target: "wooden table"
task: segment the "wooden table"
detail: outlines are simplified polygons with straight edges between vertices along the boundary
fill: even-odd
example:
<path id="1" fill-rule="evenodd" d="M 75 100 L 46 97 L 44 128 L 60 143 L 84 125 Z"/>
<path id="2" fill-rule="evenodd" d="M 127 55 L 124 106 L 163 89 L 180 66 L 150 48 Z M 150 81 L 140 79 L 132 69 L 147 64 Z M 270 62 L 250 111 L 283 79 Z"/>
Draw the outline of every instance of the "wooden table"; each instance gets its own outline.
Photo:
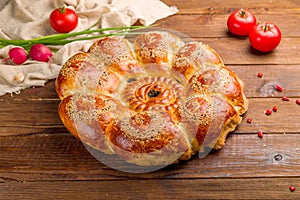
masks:
<path id="1" fill-rule="evenodd" d="M 177 6 L 180 10 L 178 14 L 159 21 L 160 26 L 179 31 L 212 46 L 221 56 L 227 66 L 234 70 L 245 83 L 245 92 L 250 101 L 250 107 L 238 129 L 228 137 L 226 145 L 222 150 L 214 152 L 202 159 L 197 158 L 150 173 L 134 174 L 116 171 L 102 164 L 91 155 L 81 143 L 67 132 L 56 113 L 59 102 L 54 87 L 54 80 L 47 83 L 45 87 L 25 89 L 18 95 L 5 95 L 0 98 L 0 199 L 159 199 L 300 199 L 300 106 L 295 103 L 296 98 L 300 98 L 300 0 L 253 0 L 249 1 L 215 0 L 164 0 L 167 4 Z M 257 17 L 259 21 L 270 21 L 276 23 L 281 29 L 283 36 L 281 44 L 274 52 L 266 54 L 255 53 L 249 46 L 248 39 L 243 37 L 235 37 L 227 33 L 226 20 L 230 12 L 241 7 L 250 9 Z M 264 110 L 278 106 L 278 111 L 269 116 L 264 115 Z M 277 83 L 283 86 L 283 92 L 278 92 L 273 88 Z M 261 129 L 265 134 L 262 139 L 256 135 Z M 289 189 L 289 185 L 294 185 L 297 189 L 292 193 Z M 281 101 L 282 96 L 290 97 L 290 101 Z M 251 124 L 246 122 L 247 117 L 254 119 Z M 257 77 L 258 72 L 263 74 L 262 78 Z"/>

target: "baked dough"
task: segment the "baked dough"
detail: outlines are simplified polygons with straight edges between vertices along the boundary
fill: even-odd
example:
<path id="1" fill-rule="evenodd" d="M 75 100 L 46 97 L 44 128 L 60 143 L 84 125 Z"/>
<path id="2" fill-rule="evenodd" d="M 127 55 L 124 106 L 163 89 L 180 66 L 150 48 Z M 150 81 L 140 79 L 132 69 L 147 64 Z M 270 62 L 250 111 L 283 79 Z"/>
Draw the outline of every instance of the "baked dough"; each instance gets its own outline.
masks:
<path id="1" fill-rule="evenodd" d="M 56 90 L 61 101 L 58 112 L 61 119 L 65 126 L 74 136 L 95 149 L 108 154 L 116 154 L 127 162 L 143 166 L 166 165 L 189 159 L 194 154 L 208 148 L 220 149 L 224 145 L 228 133 L 234 131 L 236 127 L 241 121 L 241 116 L 248 108 L 248 102 L 243 92 L 244 85 L 234 72 L 225 66 L 221 58 L 212 48 L 200 42 L 192 41 L 185 42 L 177 36 L 166 31 L 152 31 L 137 35 L 132 43 L 122 37 L 108 37 L 100 39 L 93 43 L 88 52 L 80 52 L 69 58 L 63 66 L 56 81 Z"/>

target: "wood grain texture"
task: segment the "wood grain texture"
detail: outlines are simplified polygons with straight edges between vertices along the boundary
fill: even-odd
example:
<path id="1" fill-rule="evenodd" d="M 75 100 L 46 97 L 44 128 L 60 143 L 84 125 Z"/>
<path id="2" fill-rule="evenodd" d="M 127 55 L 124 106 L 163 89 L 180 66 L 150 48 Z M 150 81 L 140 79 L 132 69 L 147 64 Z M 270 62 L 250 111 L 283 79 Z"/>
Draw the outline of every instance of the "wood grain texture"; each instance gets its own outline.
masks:
<path id="1" fill-rule="evenodd" d="M 37 100 L 19 100 L 17 101 L 2 101 L 0 107 L 0 136 L 15 135 L 47 133 L 47 134 L 61 132 L 67 132 L 60 120 L 57 113 L 57 109 L 59 102 L 58 100 L 45 100 L 41 101 Z M 250 103 L 248 112 L 243 117 L 243 122 L 238 126 L 237 133 L 253 133 L 262 130 L 272 133 L 296 133 L 300 132 L 300 118 L 299 105 L 295 104 L 296 98 L 290 98 L 290 102 L 282 101 L 280 94 L 275 94 L 280 97 L 274 98 L 249 98 Z M 275 106 L 278 106 L 278 111 L 269 116 L 264 113 L 266 109 L 271 109 Z M 246 123 L 247 118 L 253 118 L 253 123 L 251 124 Z M 273 87 L 271 90 L 275 93 Z"/>
<path id="2" fill-rule="evenodd" d="M 256 134 L 231 134 L 228 138 L 226 145 L 222 150 L 212 152 L 205 157 L 200 159 L 196 155 L 190 160 L 170 166 L 155 172 L 147 173 L 128 173 L 115 170 L 110 168 L 102 163 L 104 159 L 110 159 L 112 166 L 118 166 L 120 169 L 124 163 L 113 156 L 108 156 L 99 152 L 97 159 L 94 156 L 82 143 L 69 134 L 50 134 L 23 136 L 9 136 L 0 138 L 1 146 L 0 150 L 5 153 L 0 156 L 0 179 L 2 182 L 17 181 L 61 181 L 65 180 L 72 181 L 87 181 L 91 180 L 98 181 L 107 180 L 140 179 L 195 179 L 224 178 L 229 177 L 234 178 L 285 177 L 296 177 L 300 172 L 300 165 L 299 161 L 300 153 L 300 138 L 299 134 L 271 134 L 266 132 L 264 138 L 260 139 Z"/>
<path id="3" fill-rule="evenodd" d="M 285 64 L 294 65 L 300 65 L 300 58 L 298 53 L 300 49 L 300 39 L 296 38 L 282 38 L 281 42 L 279 45 L 280 48 L 275 49 L 274 51 L 267 54 L 263 54 L 255 52 L 250 46 L 248 40 L 245 38 L 238 40 L 235 38 L 216 38 L 214 39 L 202 38 L 197 40 L 204 42 L 209 45 L 215 49 L 219 53 L 223 60 L 225 64 L 230 65 L 244 65 L 248 64 L 257 65 L 287 65 Z"/>
<path id="4" fill-rule="evenodd" d="M 202 38 L 229 37 L 239 39 L 248 39 L 245 37 L 238 37 L 233 35 L 228 32 L 227 25 L 227 19 L 230 13 L 224 14 L 194 14 L 174 15 L 162 20 L 158 21 L 160 27 L 178 31 L 190 37 L 197 38 Z M 258 22 L 272 22 L 279 26 L 283 37 L 295 37 L 300 32 L 300 27 L 295 25 L 299 23 L 300 17 L 299 15 L 292 13 L 285 13 L 283 19 L 282 15 L 275 14 L 257 13 L 253 12 L 257 18 Z M 289 25 L 296 24 L 292 26 Z"/>
<path id="5" fill-rule="evenodd" d="M 298 199 L 297 191 L 293 193 L 289 191 L 290 184 L 299 184 L 300 178 L 281 179 L 269 178 L 255 178 L 250 180 L 240 179 L 222 179 L 222 181 L 215 179 L 186 179 L 174 180 L 170 179 L 142 180 L 101 181 L 79 181 L 39 182 L 11 182 L 2 184 L 1 197 L 4 199 L 11 199 L 17 197 L 22 197 L 22 200 L 43 199 L 87 199 L 91 200 L 108 199 L 117 200 L 121 198 L 126 200 L 129 199 L 141 200 L 148 199 L 164 199 L 168 200 L 187 199 L 209 199 L 213 200 L 230 199 L 262 199 L 267 200 Z M 223 189 L 221 194 L 219 188 Z"/>
<path id="6" fill-rule="evenodd" d="M 161 27 L 182 32 L 195 40 L 204 42 L 212 47 L 220 54 L 226 65 L 238 74 L 245 84 L 245 93 L 250 102 L 249 110 L 243 117 L 243 121 L 234 132 L 230 134 L 223 149 L 212 152 L 203 159 L 199 159 L 196 155 L 190 160 L 149 173 L 128 173 L 114 170 L 98 161 L 82 143 L 68 133 L 58 117 L 57 110 L 59 102 L 55 89 L 54 80 L 49 81 L 44 87 L 29 88 L 18 94 L 0 96 L 0 199 L 143 199 L 300 199 L 299 185 L 300 177 L 300 108 L 294 101 L 300 98 L 300 29 L 298 25 L 300 18 L 300 0 L 262 0 L 238 1 L 222 0 L 163 0 L 166 4 L 178 6 L 179 10 L 177 14 L 161 20 L 157 23 Z M 275 51 L 265 54 L 259 53 L 251 49 L 247 37 L 235 37 L 227 31 L 226 20 L 231 11 L 242 7 L 251 10 L 257 17 L 259 21 L 271 21 L 279 25 L 283 34 L 282 42 Z M 115 157 L 99 154 L 100 158 L 110 159 L 114 165 L 122 167 L 124 163 Z M 264 111 L 277 105 L 279 110 L 266 117 Z M 283 86 L 283 91 L 279 92 L 274 89 L 276 84 Z M 288 102 L 280 100 L 283 95 L 291 98 Z M 264 138 L 257 137 L 258 131 L 264 131 Z M 289 185 L 295 185 L 296 191 L 290 192 Z M 252 124 L 246 122 L 247 118 L 252 118 Z M 262 78 L 257 77 L 258 72 L 263 74 Z"/>
<path id="7" fill-rule="evenodd" d="M 187 1 L 183 0 L 164 0 L 165 4 L 177 6 L 179 9 L 179 14 L 199 14 L 197 13 L 206 14 L 212 14 L 225 13 L 229 14 L 231 12 L 235 9 L 246 8 L 255 12 L 264 14 L 273 13 L 298 13 L 300 5 L 299 0 L 288 0 L 284 1 L 278 0 L 274 0 L 270 1 L 266 0 L 261 1 L 255 0 L 242 1 L 242 0 L 233 1 L 229 0 L 213 0 L 209 1 L 197 0 L 191 0 Z"/>

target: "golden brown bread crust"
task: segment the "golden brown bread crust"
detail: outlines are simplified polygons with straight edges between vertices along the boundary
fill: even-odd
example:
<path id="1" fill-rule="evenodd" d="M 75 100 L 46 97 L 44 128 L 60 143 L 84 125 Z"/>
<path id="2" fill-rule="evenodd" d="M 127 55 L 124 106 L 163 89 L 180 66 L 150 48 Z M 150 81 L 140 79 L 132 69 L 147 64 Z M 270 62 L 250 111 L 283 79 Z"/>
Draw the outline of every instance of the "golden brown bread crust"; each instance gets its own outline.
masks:
<path id="1" fill-rule="evenodd" d="M 138 35 L 132 44 L 122 37 L 109 37 L 101 39 L 95 42 L 86 53 L 78 53 L 70 58 L 64 65 L 56 81 L 56 88 L 58 95 L 62 101 L 59 106 L 59 115 L 66 128 L 75 136 L 93 148 L 108 154 L 116 154 L 128 162 L 143 166 L 166 165 L 182 160 L 187 160 L 195 153 L 206 147 L 218 149 L 224 146 L 228 133 L 234 130 L 241 121 L 241 115 L 248 109 L 248 102 L 243 93 L 244 85 L 234 72 L 225 67 L 220 57 L 212 48 L 199 42 L 184 42 L 178 37 L 167 32 L 157 31 Z"/>
<path id="2" fill-rule="evenodd" d="M 113 71 L 109 68 L 104 68 L 103 66 L 99 65 L 97 61 L 91 57 L 89 53 L 77 53 L 69 59 L 67 61 L 63 66 L 57 78 L 56 83 L 56 89 L 59 97 L 62 98 L 76 92 L 82 93 L 82 90 L 94 91 L 97 93 L 102 93 L 107 94 L 113 93 L 117 86 L 115 83 L 119 81 L 119 76 Z"/>
<path id="3" fill-rule="evenodd" d="M 243 93 L 244 84 L 233 71 L 226 67 L 225 67 L 223 62 L 219 55 L 211 48 L 207 45 L 197 42 L 189 42 L 179 49 L 172 68 L 178 76 L 182 81 L 189 81 L 189 82 L 196 91 L 197 89 L 200 93 L 207 92 L 212 93 L 217 92 L 226 93 L 226 99 L 232 103 L 232 105 L 238 110 L 239 114 L 243 114 L 247 110 L 248 106 L 248 102 L 246 98 Z"/>
<path id="4" fill-rule="evenodd" d="M 106 37 L 99 40 L 92 44 L 88 51 L 89 55 L 100 63 L 101 63 L 102 67 L 111 69 L 121 75 L 123 75 L 128 72 L 138 72 L 142 70 L 141 66 L 140 66 L 138 61 L 136 60 L 133 52 L 129 45 L 128 41 L 121 37 Z"/>

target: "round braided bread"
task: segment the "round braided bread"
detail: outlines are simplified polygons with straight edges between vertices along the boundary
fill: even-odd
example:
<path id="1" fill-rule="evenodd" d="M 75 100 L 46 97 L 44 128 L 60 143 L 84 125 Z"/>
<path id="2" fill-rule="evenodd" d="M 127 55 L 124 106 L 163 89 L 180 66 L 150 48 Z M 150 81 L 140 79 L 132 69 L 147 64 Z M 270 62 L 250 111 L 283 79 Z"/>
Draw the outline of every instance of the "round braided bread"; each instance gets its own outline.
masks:
<path id="1" fill-rule="evenodd" d="M 228 133 L 235 130 L 236 126 L 241 122 L 241 116 L 248 108 L 248 102 L 243 92 L 243 84 L 236 74 L 224 65 L 220 57 L 212 48 L 200 42 L 192 41 L 185 42 L 177 36 L 166 31 L 151 31 L 137 35 L 132 43 L 122 37 L 107 37 L 95 41 L 87 52 L 80 52 L 69 58 L 63 66 L 56 81 L 56 89 L 61 102 L 59 106 L 59 115 L 66 128 L 76 137 L 95 149 L 108 154 L 115 154 L 128 162 L 143 166 L 166 165 L 182 160 L 187 160 L 195 153 L 201 151 L 206 147 L 220 149 L 224 144 Z"/>

